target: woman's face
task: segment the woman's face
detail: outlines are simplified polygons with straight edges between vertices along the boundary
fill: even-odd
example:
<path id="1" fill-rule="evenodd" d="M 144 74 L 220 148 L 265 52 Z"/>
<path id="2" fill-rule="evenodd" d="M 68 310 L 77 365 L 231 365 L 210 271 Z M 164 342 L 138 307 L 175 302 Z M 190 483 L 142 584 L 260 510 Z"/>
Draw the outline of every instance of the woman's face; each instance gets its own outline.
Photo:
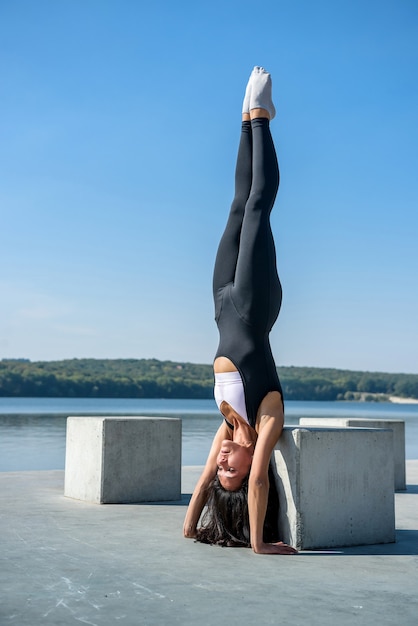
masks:
<path id="1" fill-rule="evenodd" d="M 218 470 L 217 474 L 222 487 L 227 490 L 232 491 L 239 489 L 244 479 L 248 474 L 251 466 L 253 455 L 253 446 L 244 446 L 230 440 L 223 440 L 217 459 Z"/>

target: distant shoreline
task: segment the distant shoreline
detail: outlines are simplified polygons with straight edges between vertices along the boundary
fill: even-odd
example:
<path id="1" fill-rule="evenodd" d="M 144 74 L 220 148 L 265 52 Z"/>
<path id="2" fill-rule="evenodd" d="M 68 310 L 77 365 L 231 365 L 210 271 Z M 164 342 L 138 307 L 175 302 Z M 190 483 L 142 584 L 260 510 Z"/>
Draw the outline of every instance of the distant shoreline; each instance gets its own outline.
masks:
<path id="1" fill-rule="evenodd" d="M 405 397 L 388 394 L 378 393 L 374 393 L 358 392 L 353 394 L 354 398 L 345 401 L 349 402 L 354 400 L 355 401 L 371 403 L 387 402 L 395 404 L 418 404 L 418 399 L 411 397 Z"/>
<path id="2" fill-rule="evenodd" d="M 395 396 L 389 396 L 389 401 L 393 403 L 402 404 L 418 404 L 418 399 L 410 398 L 406 398 Z"/>
<path id="3" fill-rule="evenodd" d="M 211 365 L 162 361 L 155 359 L 72 359 L 53 362 L 33 362 L 26 360 L 10 360 L 0 359 L 0 397 L 125 398 L 208 399 L 213 398 L 213 369 Z M 418 403 L 418 374 L 396 374 L 303 367 L 289 367 L 279 366 L 277 370 L 286 400 L 309 401 L 357 401 L 414 404 Z"/>

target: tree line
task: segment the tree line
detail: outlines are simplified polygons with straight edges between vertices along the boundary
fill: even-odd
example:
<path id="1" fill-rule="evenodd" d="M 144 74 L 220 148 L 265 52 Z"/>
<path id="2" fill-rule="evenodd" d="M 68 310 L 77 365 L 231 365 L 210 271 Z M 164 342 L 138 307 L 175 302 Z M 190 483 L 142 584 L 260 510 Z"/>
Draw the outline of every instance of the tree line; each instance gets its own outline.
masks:
<path id="1" fill-rule="evenodd" d="M 3 359 L 0 363 L 0 397 L 74 397 L 97 398 L 131 398 L 208 399 L 213 397 L 213 371 L 211 365 L 173 362 L 153 359 L 75 359 L 56 361 L 38 361 Z M 390 395 L 418 399 L 418 374 L 400 374 L 303 367 L 277 367 L 286 400 L 386 400 Z"/>

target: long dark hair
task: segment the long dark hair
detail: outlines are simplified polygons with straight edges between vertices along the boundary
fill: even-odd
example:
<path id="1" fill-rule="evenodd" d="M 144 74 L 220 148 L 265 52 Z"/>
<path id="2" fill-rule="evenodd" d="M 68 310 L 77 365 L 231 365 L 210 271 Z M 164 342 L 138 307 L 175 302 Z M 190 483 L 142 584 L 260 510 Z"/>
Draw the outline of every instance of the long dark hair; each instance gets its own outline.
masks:
<path id="1" fill-rule="evenodd" d="M 240 488 L 235 491 L 229 491 L 223 488 L 217 475 L 210 486 L 206 509 L 203 516 L 201 524 L 196 533 L 196 541 L 226 547 L 250 547 L 250 530 L 248 508 L 248 475 L 244 480 Z M 278 541 L 278 517 L 279 501 L 273 472 L 270 465 L 269 470 L 269 493 L 267 510 L 264 525 L 263 538 L 265 542 L 273 542 Z"/>

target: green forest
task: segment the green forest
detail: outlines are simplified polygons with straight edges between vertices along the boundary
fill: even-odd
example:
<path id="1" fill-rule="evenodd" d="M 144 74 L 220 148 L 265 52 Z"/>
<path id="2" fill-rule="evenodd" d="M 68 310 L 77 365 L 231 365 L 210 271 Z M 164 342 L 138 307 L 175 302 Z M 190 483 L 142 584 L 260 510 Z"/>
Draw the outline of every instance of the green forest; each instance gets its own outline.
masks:
<path id="1" fill-rule="evenodd" d="M 213 373 L 211 365 L 173 362 L 153 359 L 78 359 L 32 362 L 26 359 L 16 360 L 3 359 L 0 363 L 0 397 L 39 397 L 126 398 L 208 399 L 213 397 Z M 277 367 L 286 400 L 349 400 L 383 401 L 393 396 L 418 399 L 418 374 L 400 374 L 303 367 Z"/>

